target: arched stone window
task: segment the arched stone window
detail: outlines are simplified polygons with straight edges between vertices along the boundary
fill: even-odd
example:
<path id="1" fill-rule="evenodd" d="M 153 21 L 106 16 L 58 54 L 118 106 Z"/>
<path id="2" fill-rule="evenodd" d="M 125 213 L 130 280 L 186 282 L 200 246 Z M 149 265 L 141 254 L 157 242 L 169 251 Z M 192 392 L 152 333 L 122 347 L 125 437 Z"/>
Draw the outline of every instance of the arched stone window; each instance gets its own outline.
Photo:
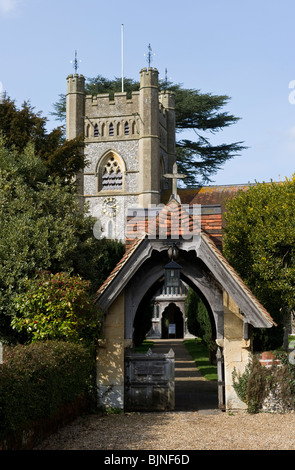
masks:
<path id="1" fill-rule="evenodd" d="M 101 174 L 101 184 L 100 186 L 101 190 L 119 190 L 123 189 L 123 170 L 121 166 L 118 158 L 116 158 L 114 154 L 110 154 L 109 158 L 105 160 L 102 166 L 100 174 Z"/>
<path id="2" fill-rule="evenodd" d="M 113 123 L 110 123 L 109 128 L 109 136 L 114 136 L 114 127 Z"/>
<path id="3" fill-rule="evenodd" d="M 94 127 L 94 137 L 98 137 L 99 135 L 99 131 L 98 124 L 95 124 Z"/>

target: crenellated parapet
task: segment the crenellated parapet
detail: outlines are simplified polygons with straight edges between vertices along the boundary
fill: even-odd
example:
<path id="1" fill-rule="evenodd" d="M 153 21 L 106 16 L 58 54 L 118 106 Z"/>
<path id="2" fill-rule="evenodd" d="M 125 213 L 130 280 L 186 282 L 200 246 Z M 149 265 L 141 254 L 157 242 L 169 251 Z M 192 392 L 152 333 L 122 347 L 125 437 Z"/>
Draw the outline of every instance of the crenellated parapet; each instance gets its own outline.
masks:
<path id="1" fill-rule="evenodd" d="M 87 115 L 97 117 L 118 116 L 131 115 L 134 113 L 138 112 L 138 108 L 139 92 L 133 92 L 131 98 L 129 98 L 126 92 L 114 93 L 114 96 L 112 100 L 109 94 L 105 94 L 89 95 L 86 96 L 86 111 Z"/>
<path id="2" fill-rule="evenodd" d="M 69 74 L 67 78 L 67 83 L 68 87 L 67 89 L 67 93 L 71 93 L 71 92 L 75 93 L 79 92 L 83 94 L 85 93 L 84 87 L 85 85 L 85 78 L 83 75 L 79 74 Z"/>
<path id="3" fill-rule="evenodd" d="M 121 140 L 138 139 L 139 133 L 139 121 L 138 106 L 139 92 L 133 92 L 131 98 L 127 97 L 127 93 L 115 93 L 113 99 L 110 99 L 110 94 L 87 95 L 85 99 L 85 118 L 84 127 L 85 138 L 92 141 L 105 141 L 111 138 L 113 140 L 117 139 Z"/>
<path id="4" fill-rule="evenodd" d="M 163 175 L 171 172 L 175 157 L 175 102 L 174 93 L 168 90 L 159 91 L 159 74 L 157 69 L 149 67 L 141 69 L 139 90 L 131 93 L 119 92 L 113 94 L 103 93 L 88 95 L 85 90 L 85 78 L 81 75 L 75 74 L 67 76 L 67 139 L 71 139 L 83 134 L 85 145 L 84 153 L 88 164 L 80 176 L 80 190 L 85 202 L 89 203 L 91 214 L 99 218 L 106 234 L 117 239 L 119 232 L 118 226 L 125 230 L 123 211 L 128 204 L 135 204 L 143 207 L 160 202 L 161 192 L 169 186 Z M 103 212 L 103 206 L 110 197 L 114 200 L 119 208 L 114 220 L 108 220 L 107 211 Z"/>

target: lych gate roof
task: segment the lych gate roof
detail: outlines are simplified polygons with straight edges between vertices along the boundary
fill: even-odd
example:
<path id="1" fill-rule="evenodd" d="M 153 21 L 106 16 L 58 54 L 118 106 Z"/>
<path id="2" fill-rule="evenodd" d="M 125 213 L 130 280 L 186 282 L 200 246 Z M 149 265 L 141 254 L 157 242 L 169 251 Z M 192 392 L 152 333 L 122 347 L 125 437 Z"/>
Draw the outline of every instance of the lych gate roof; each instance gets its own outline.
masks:
<path id="1" fill-rule="evenodd" d="M 185 236 L 192 233 L 191 230 L 193 222 L 192 217 L 189 213 L 183 214 L 179 203 L 172 198 L 167 205 L 158 213 L 153 221 L 147 224 L 146 220 L 138 219 L 136 228 L 137 238 L 129 240 L 128 247 L 123 257 L 99 289 L 96 296 L 96 301 L 99 303 L 100 298 L 110 289 L 112 289 L 114 281 L 118 281 L 124 267 L 124 283 L 116 282 L 116 289 L 122 290 L 126 281 L 126 269 L 132 269 L 134 274 L 134 264 L 140 266 L 140 249 L 143 244 L 148 242 L 148 238 L 156 238 L 160 240 L 159 236 L 162 230 L 166 229 L 167 239 L 170 240 L 177 235 L 180 240 L 185 244 Z M 206 264 L 223 288 L 233 294 L 230 294 L 239 306 L 239 299 L 241 299 L 240 304 L 244 306 L 241 310 L 247 310 L 247 316 L 246 321 L 258 326 L 269 327 L 275 324 L 272 318 L 265 308 L 259 302 L 234 269 L 224 257 L 208 233 L 201 226 L 200 231 L 200 241 L 202 254 L 202 261 Z M 183 217 L 182 223 L 177 234 L 175 231 L 175 220 L 176 216 Z M 224 285 L 227 281 L 231 286 Z M 140 234 L 140 227 L 143 229 Z"/>
<path id="2" fill-rule="evenodd" d="M 112 282 L 115 278 L 120 272 L 123 267 L 129 260 L 146 237 L 146 236 L 145 232 L 142 236 L 136 239 L 131 243 L 121 259 L 117 264 L 110 274 L 100 287 L 97 292 L 95 297 L 95 301 L 99 300 L 98 299 L 106 289 L 110 286 Z"/>
<path id="3" fill-rule="evenodd" d="M 222 245 L 222 215 L 220 205 L 213 205 L 207 206 L 187 204 L 181 204 L 171 196 L 167 204 L 155 211 L 154 217 L 151 217 L 151 211 L 145 211 L 143 210 L 135 215 L 131 212 L 127 218 L 127 224 L 126 247 L 133 243 L 135 233 L 140 235 L 145 233 L 151 236 L 156 235 L 158 238 L 164 235 L 168 237 L 186 237 L 200 229 L 209 235 L 218 248 L 221 249 Z"/>

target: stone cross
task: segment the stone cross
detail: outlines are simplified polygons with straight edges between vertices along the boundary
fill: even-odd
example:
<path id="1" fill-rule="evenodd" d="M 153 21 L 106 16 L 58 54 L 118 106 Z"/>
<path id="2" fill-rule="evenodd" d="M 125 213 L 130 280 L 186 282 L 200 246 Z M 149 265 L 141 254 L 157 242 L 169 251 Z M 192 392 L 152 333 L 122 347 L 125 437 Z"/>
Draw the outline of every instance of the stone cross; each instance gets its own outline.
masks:
<path id="1" fill-rule="evenodd" d="M 177 194 L 177 180 L 179 179 L 183 179 L 187 177 L 187 175 L 178 173 L 177 165 L 175 162 L 173 165 L 173 173 L 163 175 L 165 178 L 172 179 L 172 196 L 174 196 L 174 198 L 178 200 L 179 198 Z"/>

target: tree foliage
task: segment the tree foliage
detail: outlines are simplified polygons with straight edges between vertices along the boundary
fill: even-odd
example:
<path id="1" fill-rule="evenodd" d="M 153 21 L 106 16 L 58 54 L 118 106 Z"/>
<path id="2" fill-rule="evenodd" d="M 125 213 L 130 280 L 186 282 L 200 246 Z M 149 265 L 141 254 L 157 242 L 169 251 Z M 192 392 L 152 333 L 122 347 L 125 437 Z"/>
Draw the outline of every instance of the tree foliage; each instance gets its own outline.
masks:
<path id="1" fill-rule="evenodd" d="M 280 326 L 264 332 L 263 337 L 265 342 L 264 347 L 275 347 L 282 344 L 282 333 L 281 328 L 286 320 L 295 309 L 295 221 L 294 217 L 295 209 L 295 177 L 281 182 L 261 183 L 251 186 L 245 191 L 240 193 L 227 203 L 226 224 L 224 243 L 224 253 L 228 260 L 260 301 L 267 309 Z"/>
<path id="2" fill-rule="evenodd" d="M 225 128 L 237 122 L 240 119 L 221 110 L 229 103 L 230 97 L 223 95 L 215 95 L 208 93 L 201 93 L 200 90 L 192 89 L 185 89 L 179 84 L 168 84 L 167 88 L 175 92 L 176 131 L 176 156 L 180 171 L 188 175 L 184 182 L 189 187 L 206 184 L 212 182 L 212 178 L 223 165 L 227 161 L 238 155 L 245 148 L 241 142 L 212 145 L 209 136 L 221 131 Z M 188 138 L 181 138 L 184 132 L 191 131 Z"/>
<path id="3" fill-rule="evenodd" d="M 98 312 L 92 301 L 90 293 L 90 282 L 84 280 L 78 275 L 71 275 L 67 273 L 59 273 L 53 274 L 49 272 L 41 272 L 37 278 L 25 280 L 26 288 L 24 292 L 16 296 L 14 300 L 15 313 L 11 325 L 17 331 L 25 334 L 29 343 L 39 340 L 60 340 L 86 344 L 91 347 L 98 336 L 100 331 L 99 324 L 99 317 Z"/>
<path id="4" fill-rule="evenodd" d="M 176 152 L 176 157 L 180 171 L 188 175 L 184 182 L 188 187 L 210 183 L 214 174 L 230 159 L 235 157 L 245 148 L 242 142 L 212 145 L 208 136 L 216 133 L 237 122 L 240 119 L 223 111 L 230 99 L 227 95 L 215 95 L 208 93 L 203 93 L 195 89 L 186 89 L 180 84 L 174 84 L 166 80 L 161 82 L 158 88 L 170 90 L 175 93 L 176 109 Z M 121 91 L 121 79 L 110 80 L 100 75 L 96 77 L 87 79 L 85 86 L 86 94 L 110 93 L 110 99 L 115 92 Z M 53 106 L 54 110 L 51 114 L 61 121 L 65 122 L 66 112 L 66 98 L 64 94 L 60 94 L 59 99 Z M 124 89 L 130 97 L 132 91 L 138 91 L 140 83 L 131 79 L 124 79 Z M 189 132 L 190 138 L 181 138 L 184 132 Z"/>
<path id="5" fill-rule="evenodd" d="M 41 116 L 40 112 L 35 112 L 33 107 L 28 102 L 24 102 L 19 110 L 14 101 L 7 97 L 2 100 L 0 107 L 0 132 L 5 139 L 5 146 L 19 153 L 23 153 L 29 142 L 34 145 L 36 155 L 40 157 L 44 164 L 47 174 L 69 180 L 75 176 L 77 172 L 84 168 L 86 162 L 82 151 L 84 147 L 83 140 L 81 136 L 69 141 L 65 141 L 62 125 L 48 133 L 46 130 L 47 119 Z"/>
<path id="6" fill-rule="evenodd" d="M 13 300 L 16 295 L 26 291 L 26 279 L 34 279 L 38 271 L 49 270 L 53 273 L 64 272 L 80 275 L 83 279 L 91 281 L 92 293 L 99 287 L 124 252 L 123 245 L 114 241 L 98 240 L 93 236 L 94 219 L 88 215 L 86 206 L 82 211 L 73 185 L 64 183 L 63 178 L 48 176 L 47 168 L 42 160 L 34 151 L 34 147 L 31 143 L 23 151 L 9 150 L 3 139 L 0 143 L 0 259 L 0 338 L 9 341 L 15 337 L 10 325 L 14 312 Z"/>
<path id="7" fill-rule="evenodd" d="M 190 332 L 192 334 L 199 337 L 203 340 L 211 354 L 212 352 L 216 351 L 216 344 L 213 338 L 212 328 L 207 308 L 203 302 L 200 297 L 193 289 L 189 288 L 188 291 L 186 301 L 186 307 L 187 325 Z"/>

